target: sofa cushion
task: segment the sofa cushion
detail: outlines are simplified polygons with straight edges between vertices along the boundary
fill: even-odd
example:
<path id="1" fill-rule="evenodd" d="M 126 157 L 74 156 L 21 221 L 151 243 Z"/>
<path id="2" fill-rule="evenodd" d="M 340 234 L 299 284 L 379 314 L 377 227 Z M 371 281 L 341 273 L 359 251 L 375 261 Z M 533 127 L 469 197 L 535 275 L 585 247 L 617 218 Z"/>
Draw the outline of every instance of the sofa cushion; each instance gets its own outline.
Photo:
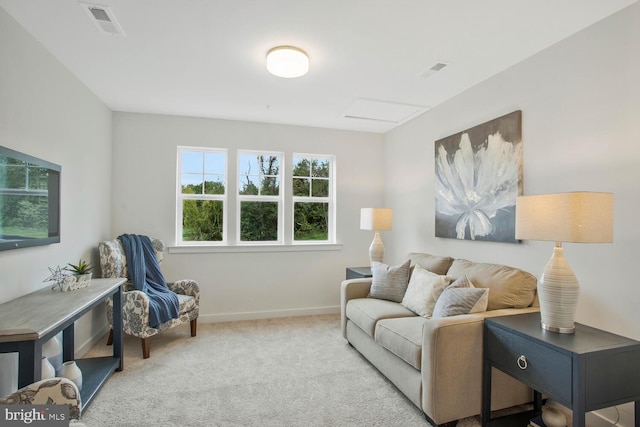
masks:
<path id="1" fill-rule="evenodd" d="M 429 320 L 417 316 L 408 318 L 385 319 L 378 322 L 375 331 L 375 341 L 382 346 L 415 368 L 421 370 L 423 330 L 424 323 Z"/>
<path id="2" fill-rule="evenodd" d="M 521 308 L 528 307 L 533 302 L 537 283 L 537 279 L 529 273 L 520 269 L 502 265 L 482 263 L 476 263 L 463 259 L 455 259 L 447 273 L 454 280 L 466 275 L 477 288 L 490 288 L 488 305 L 487 310 L 493 310 L 507 308 Z"/>
<path id="3" fill-rule="evenodd" d="M 420 265 L 416 265 L 412 274 L 402 302 L 403 306 L 423 317 L 431 317 L 435 305 L 440 295 L 450 282 L 448 276 L 439 275 L 422 268 Z"/>
<path id="4" fill-rule="evenodd" d="M 445 289 L 436 302 L 433 312 L 433 318 L 440 318 L 472 313 L 485 312 L 488 305 L 489 288 L 476 288 L 466 275 L 459 278 Z"/>
<path id="5" fill-rule="evenodd" d="M 397 303 L 385 300 L 369 298 L 361 298 L 348 301 L 346 308 L 346 314 L 347 318 L 356 324 L 361 329 L 370 336 L 374 337 L 376 323 L 380 320 L 385 319 L 403 317 L 417 317 L 414 313 Z"/>
<path id="6" fill-rule="evenodd" d="M 423 268 L 437 274 L 441 275 L 445 275 L 450 267 L 454 259 L 450 257 L 444 257 L 436 256 L 424 253 L 417 253 L 413 252 L 408 254 L 410 259 L 412 268 L 417 264 Z"/>
<path id="7" fill-rule="evenodd" d="M 379 262 L 374 261 L 371 263 L 372 277 L 372 282 L 369 297 L 383 299 L 397 302 L 401 302 L 406 290 L 408 284 L 410 261 L 408 260 L 402 264 L 394 266 L 389 266 Z"/>

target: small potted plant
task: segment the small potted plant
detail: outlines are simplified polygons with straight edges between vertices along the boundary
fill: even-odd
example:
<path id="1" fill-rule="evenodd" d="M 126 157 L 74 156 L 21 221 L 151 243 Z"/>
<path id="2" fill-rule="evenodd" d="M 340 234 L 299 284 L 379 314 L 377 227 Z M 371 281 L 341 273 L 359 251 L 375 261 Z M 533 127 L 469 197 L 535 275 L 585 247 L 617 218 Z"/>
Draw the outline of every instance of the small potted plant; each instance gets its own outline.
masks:
<path id="1" fill-rule="evenodd" d="M 77 284 L 77 288 L 83 287 L 88 285 L 91 279 L 92 275 L 91 271 L 93 268 L 90 263 L 80 259 L 77 264 L 68 263 L 67 267 L 64 268 L 70 272 L 75 279 L 75 281 Z"/>

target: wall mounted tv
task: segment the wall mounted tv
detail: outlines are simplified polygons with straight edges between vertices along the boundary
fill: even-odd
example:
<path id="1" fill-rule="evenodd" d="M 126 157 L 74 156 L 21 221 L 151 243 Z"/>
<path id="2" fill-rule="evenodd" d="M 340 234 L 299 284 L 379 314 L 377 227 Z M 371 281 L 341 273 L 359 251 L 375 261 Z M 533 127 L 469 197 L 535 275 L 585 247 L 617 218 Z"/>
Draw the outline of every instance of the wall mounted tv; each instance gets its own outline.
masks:
<path id="1" fill-rule="evenodd" d="M 45 245 L 60 242 L 60 182 L 61 166 L 49 162 L 35 157 L 0 146 L 0 250 L 6 250 L 32 246 Z"/>

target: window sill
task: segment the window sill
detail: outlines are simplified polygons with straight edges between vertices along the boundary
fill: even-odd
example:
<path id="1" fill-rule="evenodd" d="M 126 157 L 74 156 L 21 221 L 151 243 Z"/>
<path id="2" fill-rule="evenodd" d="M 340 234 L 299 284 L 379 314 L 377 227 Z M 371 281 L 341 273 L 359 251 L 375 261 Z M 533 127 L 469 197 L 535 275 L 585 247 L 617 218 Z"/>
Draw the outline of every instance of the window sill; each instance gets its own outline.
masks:
<path id="1" fill-rule="evenodd" d="M 197 253 L 248 253 L 271 252 L 303 252 L 326 251 L 337 251 L 342 250 L 343 244 L 292 244 L 288 245 L 249 245 L 227 246 L 168 246 L 168 252 L 174 254 Z"/>

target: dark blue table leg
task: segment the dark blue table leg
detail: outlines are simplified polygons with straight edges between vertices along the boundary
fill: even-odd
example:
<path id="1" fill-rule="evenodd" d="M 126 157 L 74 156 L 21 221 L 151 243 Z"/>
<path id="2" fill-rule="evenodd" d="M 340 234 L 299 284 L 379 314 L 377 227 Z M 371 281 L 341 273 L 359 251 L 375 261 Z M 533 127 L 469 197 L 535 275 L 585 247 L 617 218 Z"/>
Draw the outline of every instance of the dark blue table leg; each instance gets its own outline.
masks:
<path id="1" fill-rule="evenodd" d="M 19 356 L 18 359 L 18 388 L 24 387 L 36 381 L 40 380 L 41 376 L 42 356 L 42 344 L 36 341 L 24 341 L 19 344 L 18 349 Z"/>
<path id="2" fill-rule="evenodd" d="M 482 414 L 482 427 L 486 426 L 491 420 L 491 382 L 492 368 L 489 362 L 485 358 L 483 361 L 483 370 L 482 374 L 483 378 L 482 385 L 482 408 L 481 406 Z"/>
<path id="3" fill-rule="evenodd" d="M 64 362 L 71 361 L 75 359 L 75 352 L 74 335 L 75 337 L 74 328 L 74 323 L 72 323 L 63 330 L 62 343 L 63 350 L 62 354 Z"/>
<path id="4" fill-rule="evenodd" d="M 121 285 L 113 296 L 113 356 L 120 359 L 119 366 L 115 371 L 122 371 L 124 366 L 123 365 L 123 316 L 122 307 L 123 289 Z"/>

